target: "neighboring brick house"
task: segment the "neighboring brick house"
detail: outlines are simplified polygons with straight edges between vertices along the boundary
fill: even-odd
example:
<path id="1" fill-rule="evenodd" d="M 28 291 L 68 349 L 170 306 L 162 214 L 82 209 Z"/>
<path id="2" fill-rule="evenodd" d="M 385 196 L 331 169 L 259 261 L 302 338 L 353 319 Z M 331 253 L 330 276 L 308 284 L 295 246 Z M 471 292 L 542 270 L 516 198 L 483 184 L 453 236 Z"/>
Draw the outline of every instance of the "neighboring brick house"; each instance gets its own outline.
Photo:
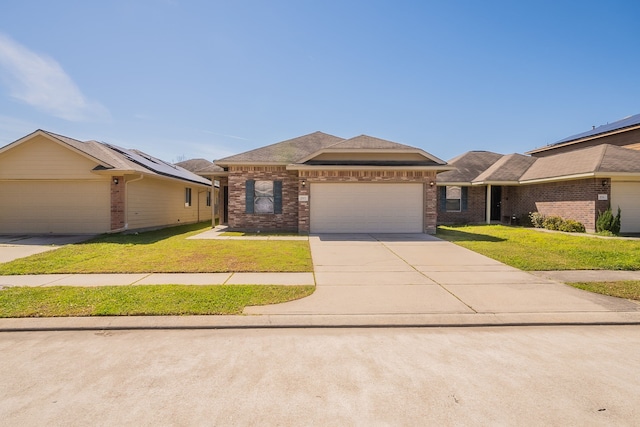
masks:
<path id="1" fill-rule="evenodd" d="M 215 161 L 216 165 L 223 168 L 223 172 L 212 172 L 209 176 L 221 183 L 221 215 L 232 230 L 289 231 L 302 233 L 413 232 L 436 233 L 436 173 L 449 169 L 444 161 L 420 149 L 364 135 L 349 139 L 345 139 L 319 132 L 310 134 Z"/>
<path id="2" fill-rule="evenodd" d="M 78 234 L 93 234 L 138 229 L 145 229 L 210 220 L 212 210 L 209 205 L 211 185 L 209 180 L 137 150 L 131 150 L 95 141 L 81 141 L 42 130 L 38 130 L 0 149 L 0 233 L 33 234 L 37 233 Z"/>
<path id="3" fill-rule="evenodd" d="M 469 152 L 450 161 L 451 166 L 459 167 L 461 171 L 450 171 L 438 175 L 439 197 L 439 223 L 486 223 L 495 222 L 510 223 L 534 212 L 574 219 L 583 223 L 588 231 L 594 231 L 598 214 L 611 206 L 615 212 L 619 206 L 622 211 L 622 233 L 640 233 L 640 114 L 562 140 L 554 144 L 528 152 L 531 156 L 516 154 L 504 156 L 495 153 L 481 152 Z M 460 208 L 450 196 L 458 197 L 458 188 L 465 190 L 460 192 Z"/>

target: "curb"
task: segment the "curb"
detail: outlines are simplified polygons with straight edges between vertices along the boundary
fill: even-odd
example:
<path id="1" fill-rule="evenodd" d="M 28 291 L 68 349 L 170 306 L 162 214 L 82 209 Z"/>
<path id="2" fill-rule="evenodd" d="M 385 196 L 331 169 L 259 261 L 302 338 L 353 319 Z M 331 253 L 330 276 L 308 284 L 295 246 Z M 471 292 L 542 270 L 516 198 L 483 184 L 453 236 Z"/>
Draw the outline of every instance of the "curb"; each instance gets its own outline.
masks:
<path id="1" fill-rule="evenodd" d="M 436 328 L 546 326 L 640 325 L 640 312 L 581 312 L 577 313 L 497 313 L 463 314 L 391 314 L 369 315 L 271 315 L 249 316 L 244 315 L 232 316 L 143 316 L 97 317 L 25 318 L 0 319 L 0 332 L 72 331 L 133 330 L 186 330 L 209 329 L 282 329 L 305 328 Z"/>

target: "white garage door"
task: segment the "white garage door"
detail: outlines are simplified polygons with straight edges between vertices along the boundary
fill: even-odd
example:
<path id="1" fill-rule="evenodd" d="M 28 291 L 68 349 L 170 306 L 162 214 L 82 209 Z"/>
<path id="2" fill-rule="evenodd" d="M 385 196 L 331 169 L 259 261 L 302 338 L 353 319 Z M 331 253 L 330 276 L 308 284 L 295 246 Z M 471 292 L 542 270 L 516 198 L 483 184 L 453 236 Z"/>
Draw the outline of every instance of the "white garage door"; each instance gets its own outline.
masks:
<path id="1" fill-rule="evenodd" d="M 614 216 L 617 212 L 618 205 L 621 210 L 621 232 L 626 233 L 640 233 L 640 182 L 614 182 L 612 184 L 611 205 Z"/>
<path id="2" fill-rule="evenodd" d="M 310 189 L 310 229 L 312 233 L 402 233 L 423 232 L 423 184 L 417 183 L 312 183 Z"/>
<path id="3" fill-rule="evenodd" d="M 5 181 L 0 183 L 0 233 L 99 233 L 108 231 L 110 227 L 110 195 L 109 182 L 75 181 L 56 182 L 50 181 Z"/>

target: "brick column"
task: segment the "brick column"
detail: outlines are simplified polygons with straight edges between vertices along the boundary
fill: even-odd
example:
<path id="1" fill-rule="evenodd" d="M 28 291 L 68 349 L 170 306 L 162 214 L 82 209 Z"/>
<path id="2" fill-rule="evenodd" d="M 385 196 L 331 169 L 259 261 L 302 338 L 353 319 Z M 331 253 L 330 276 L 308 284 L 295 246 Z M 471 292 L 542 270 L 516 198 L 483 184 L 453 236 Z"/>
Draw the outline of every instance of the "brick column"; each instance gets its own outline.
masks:
<path id="1" fill-rule="evenodd" d="M 310 194 L 309 190 L 310 184 L 305 177 L 300 177 L 298 183 L 298 233 L 303 234 L 308 234 L 310 231 Z M 300 201 L 300 198 L 304 198 L 306 197 L 308 201 Z"/>
<path id="2" fill-rule="evenodd" d="M 110 186 L 111 213 L 110 230 L 116 230 L 121 229 L 125 227 L 125 185 L 124 176 L 112 176 Z"/>
<path id="3" fill-rule="evenodd" d="M 437 216 L 437 195 L 436 176 L 435 172 L 429 172 L 424 183 L 425 212 L 424 223 L 424 232 L 432 235 L 436 234 Z"/>

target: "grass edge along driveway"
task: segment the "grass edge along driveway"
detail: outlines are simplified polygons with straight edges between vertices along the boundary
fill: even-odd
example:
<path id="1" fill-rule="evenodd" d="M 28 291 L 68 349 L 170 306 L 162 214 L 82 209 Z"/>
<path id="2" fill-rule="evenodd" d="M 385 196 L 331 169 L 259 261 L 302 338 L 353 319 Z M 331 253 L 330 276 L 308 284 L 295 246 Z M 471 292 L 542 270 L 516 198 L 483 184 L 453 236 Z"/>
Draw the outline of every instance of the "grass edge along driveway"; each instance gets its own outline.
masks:
<path id="1" fill-rule="evenodd" d="M 529 271 L 574 270 L 640 270 L 640 240 L 606 239 L 558 233 L 549 233 L 521 227 L 514 227 L 499 225 L 480 225 L 476 226 L 439 226 L 436 237 L 446 240 L 522 270 Z"/>
<path id="2" fill-rule="evenodd" d="M 604 239 L 560 233 L 548 233 L 520 227 L 512 227 L 497 225 L 481 225 L 477 226 L 438 226 L 437 237 L 454 243 L 514 267 L 527 271 L 564 270 L 640 270 L 640 240 Z M 640 301 L 640 281 L 566 283 L 571 286 L 588 291 L 606 295 Z"/>
<path id="3" fill-rule="evenodd" d="M 141 233 L 103 235 L 82 243 L 70 245 L 55 250 L 0 264 L 0 275 L 45 274 L 134 273 L 182 273 L 227 272 L 312 272 L 313 268 L 308 240 L 289 241 L 285 240 L 222 240 L 186 239 L 210 228 L 210 223 L 199 223 L 179 226 Z"/>

